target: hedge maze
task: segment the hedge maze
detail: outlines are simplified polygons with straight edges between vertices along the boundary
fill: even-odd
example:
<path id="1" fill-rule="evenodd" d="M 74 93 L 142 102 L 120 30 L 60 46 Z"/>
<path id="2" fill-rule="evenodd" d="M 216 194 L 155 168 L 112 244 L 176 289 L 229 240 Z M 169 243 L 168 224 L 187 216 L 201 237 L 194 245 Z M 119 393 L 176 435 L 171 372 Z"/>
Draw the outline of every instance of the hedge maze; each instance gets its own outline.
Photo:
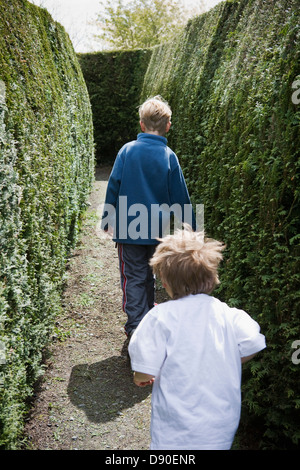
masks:
<path id="1" fill-rule="evenodd" d="M 299 315 L 299 127 L 300 108 L 299 31 L 299 6 L 297 0 L 227 0 L 208 12 L 191 20 L 176 40 L 147 50 L 127 51 L 76 55 L 63 28 L 52 20 L 45 10 L 36 7 L 23 0 L 16 0 L 7 7 L 0 2 L 0 256 L 0 447 L 18 448 L 27 400 L 42 369 L 42 353 L 60 308 L 60 296 L 68 253 L 76 241 L 81 215 L 93 181 L 95 141 L 97 163 L 112 163 L 120 147 L 139 133 L 137 106 L 148 96 L 160 94 L 170 103 L 173 113 L 169 144 L 179 157 L 193 202 L 205 205 L 205 229 L 207 234 L 226 243 L 226 251 L 220 274 L 221 284 L 214 294 L 232 306 L 243 308 L 260 323 L 268 348 L 254 360 L 244 366 L 242 419 L 237 439 L 261 449 L 296 449 L 299 442 L 299 362 L 294 347 L 300 340 Z"/>

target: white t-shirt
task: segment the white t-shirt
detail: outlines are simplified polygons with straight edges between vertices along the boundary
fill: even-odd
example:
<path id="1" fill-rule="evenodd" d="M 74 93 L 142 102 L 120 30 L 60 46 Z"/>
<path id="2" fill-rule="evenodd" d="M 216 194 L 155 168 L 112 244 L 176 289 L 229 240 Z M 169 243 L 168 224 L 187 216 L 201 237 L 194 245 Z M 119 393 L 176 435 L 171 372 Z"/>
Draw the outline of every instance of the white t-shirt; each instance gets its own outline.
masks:
<path id="1" fill-rule="evenodd" d="M 151 449 L 192 449 L 223 450 L 230 449 L 239 423 L 241 403 L 241 357 L 252 355 L 266 347 L 265 338 L 260 332 L 260 326 L 244 311 L 230 307 L 213 297 L 205 294 L 197 294 L 160 304 L 153 308 L 143 319 L 133 334 L 129 346 L 132 370 L 156 376 L 152 392 L 151 437 Z"/>

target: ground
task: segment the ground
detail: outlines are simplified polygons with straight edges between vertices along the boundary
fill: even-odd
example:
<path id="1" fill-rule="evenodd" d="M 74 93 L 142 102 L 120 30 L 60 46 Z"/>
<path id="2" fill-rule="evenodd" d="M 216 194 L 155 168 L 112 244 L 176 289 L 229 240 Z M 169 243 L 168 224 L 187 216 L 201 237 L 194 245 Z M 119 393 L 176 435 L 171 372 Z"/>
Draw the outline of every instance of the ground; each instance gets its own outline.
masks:
<path id="1" fill-rule="evenodd" d="M 150 439 L 151 387 L 139 388 L 133 384 L 130 363 L 127 354 L 127 344 L 124 328 L 126 316 L 122 310 L 122 297 L 119 276 L 117 251 L 113 242 L 99 229 L 99 220 L 104 199 L 110 167 L 97 168 L 95 182 L 89 201 L 89 207 L 84 217 L 80 238 L 76 247 L 71 254 L 66 275 L 66 284 L 63 296 L 63 310 L 56 323 L 55 333 L 46 353 L 45 366 L 45 373 L 37 387 L 31 411 L 28 417 L 25 430 L 27 448 L 35 450 L 73 450 L 144 450 L 149 449 Z M 163 299 L 164 293 L 158 289 L 157 296 Z"/>

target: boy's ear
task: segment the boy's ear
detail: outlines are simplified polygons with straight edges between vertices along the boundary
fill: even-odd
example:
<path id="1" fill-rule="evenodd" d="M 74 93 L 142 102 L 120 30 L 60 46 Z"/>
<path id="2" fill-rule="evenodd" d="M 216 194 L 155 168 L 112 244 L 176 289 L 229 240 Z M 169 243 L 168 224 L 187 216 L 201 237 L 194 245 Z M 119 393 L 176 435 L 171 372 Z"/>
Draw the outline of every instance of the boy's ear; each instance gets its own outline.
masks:
<path id="1" fill-rule="evenodd" d="M 171 122 L 170 120 L 167 124 L 166 129 L 166 134 L 168 132 L 171 126 Z"/>
<path id="2" fill-rule="evenodd" d="M 140 120 L 140 125 L 142 132 L 145 132 L 146 130 L 145 124 L 141 121 Z"/>

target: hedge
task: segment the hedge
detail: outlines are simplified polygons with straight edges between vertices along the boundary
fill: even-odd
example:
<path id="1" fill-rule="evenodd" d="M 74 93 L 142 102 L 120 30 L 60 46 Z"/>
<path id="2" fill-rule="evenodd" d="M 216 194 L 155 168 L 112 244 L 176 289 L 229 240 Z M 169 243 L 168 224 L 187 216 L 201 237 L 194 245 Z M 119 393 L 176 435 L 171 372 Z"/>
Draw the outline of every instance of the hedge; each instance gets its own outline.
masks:
<path id="1" fill-rule="evenodd" d="M 46 10 L 39 8 L 24 0 L 0 1 L 0 241 L 1 245 L 0 262 L 0 448 L 15 449 L 19 447 L 28 400 L 32 393 L 34 385 L 42 370 L 42 352 L 49 339 L 60 305 L 66 263 L 70 249 L 75 243 L 80 224 L 80 216 L 84 209 L 94 176 L 94 149 L 92 116 L 88 94 L 79 64 L 71 43 L 63 27 L 52 20 Z"/>
<path id="2" fill-rule="evenodd" d="M 140 103 L 140 96 L 144 78 L 151 55 L 151 49 L 138 49 L 127 51 L 102 52 L 83 54 L 78 54 L 79 60 L 88 89 L 93 112 L 94 134 L 96 149 L 96 158 L 98 163 L 113 163 L 118 151 L 126 142 L 136 139 L 137 133 L 141 131 L 138 126 L 138 117 L 137 108 Z"/>
<path id="3" fill-rule="evenodd" d="M 209 235 L 225 242 L 227 246 L 225 258 L 221 268 L 221 285 L 214 294 L 231 305 L 244 309 L 258 321 L 267 342 L 267 349 L 244 367 L 242 420 L 238 437 L 241 446 L 263 449 L 290 449 L 298 447 L 300 434 L 299 425 L 300 396 L 299 391 L 299 361 L 292 361 L 294 341 L 300 341 L 299 314 L 299 125 L 300 107 L 299 100 L 292 99 L 296 82 L 300 83 L 299 56 L 299 4 L 297 0 L 243 0 L 222 2 L 210 11 L 190 21 L 177 41 L 154 48 L 145 79 L 141 99 L 158 93 L 168 100 L 173 110 L 172 127 L 168 137 L 170 146 L 177 152 L 194 203 L 205 203 L 205 229 Z"/>

